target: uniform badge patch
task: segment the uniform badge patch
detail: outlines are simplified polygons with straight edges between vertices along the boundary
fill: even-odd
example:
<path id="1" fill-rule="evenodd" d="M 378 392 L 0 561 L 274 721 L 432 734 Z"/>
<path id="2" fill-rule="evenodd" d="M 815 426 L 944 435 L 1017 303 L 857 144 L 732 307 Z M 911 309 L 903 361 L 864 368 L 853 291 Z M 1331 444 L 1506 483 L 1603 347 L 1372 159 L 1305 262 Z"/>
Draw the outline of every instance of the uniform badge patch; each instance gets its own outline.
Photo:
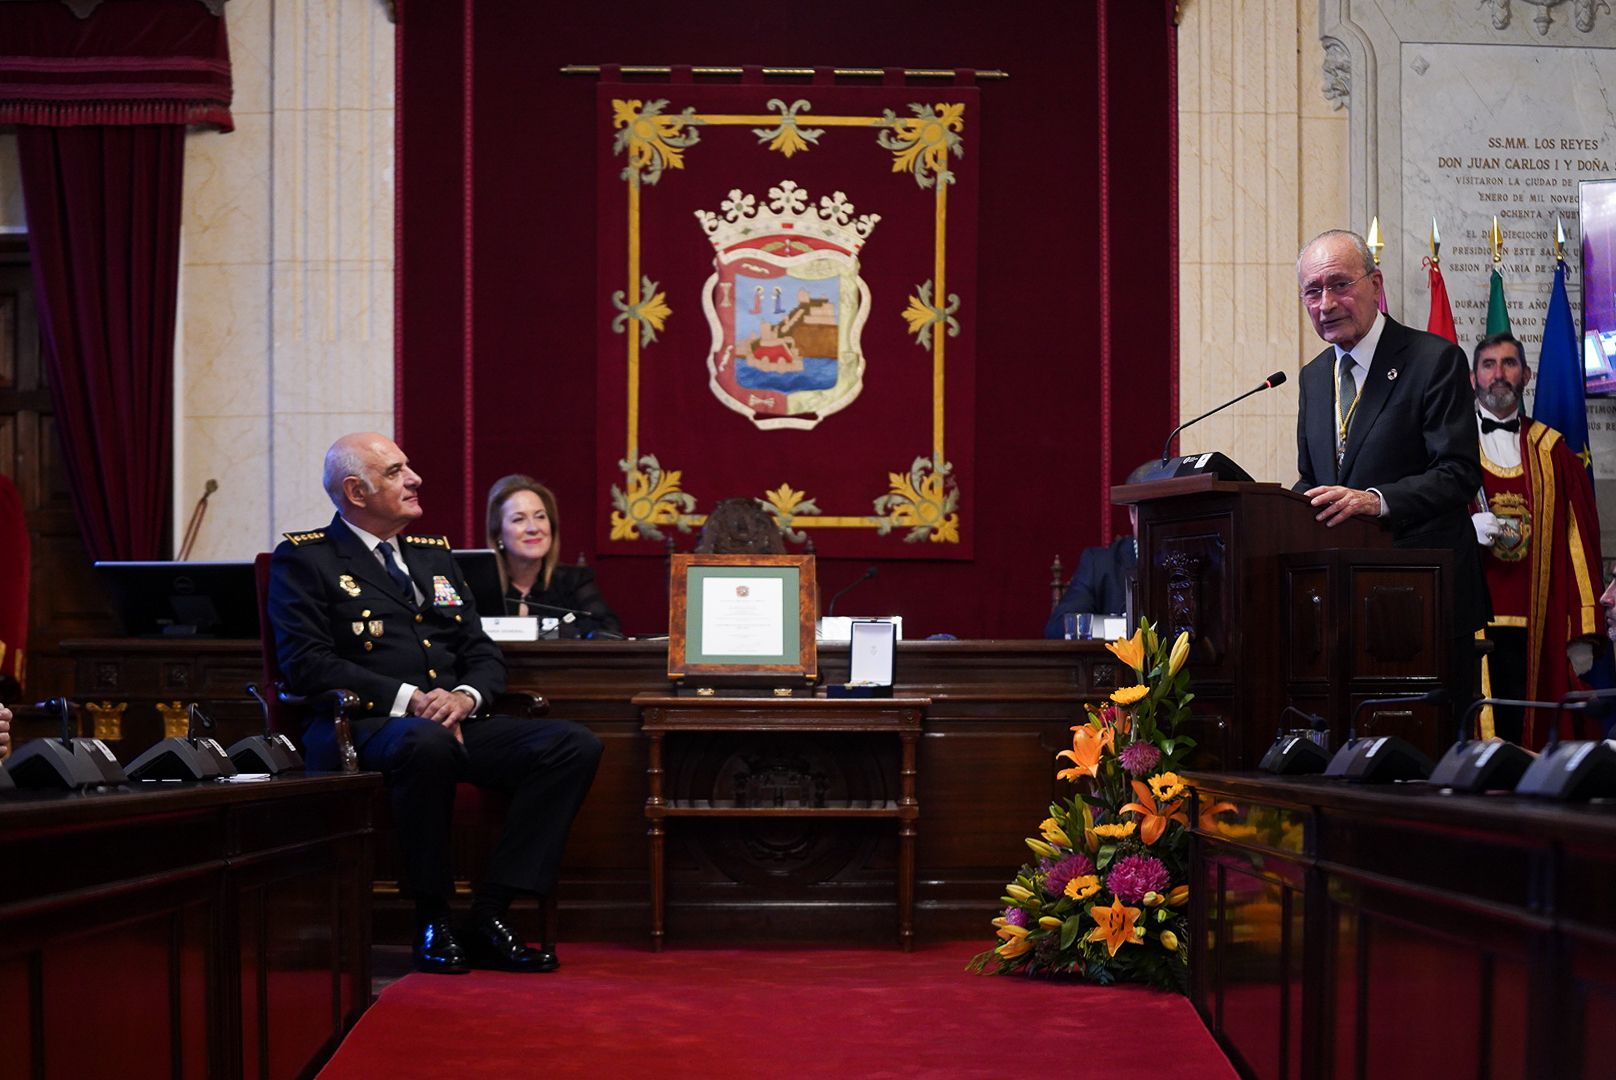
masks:
<path id="1" fill-rule="evenodd" d="M 383 621 L 379 619 L 369 620 L 367 625 L 369 633 L 372 637 L 379 637 L 383 635 L 384 627 Z"/>
<path id="2" fill-rule="evenodd" d="M 365 625 L 364 621 L 360 620 L 351 622 L 351 628 L 354 635 L 359 636 L 363 634 L 365 630 Z"/>
<path id="3" fill-rule="evenodd" d="M 341 574 L 338 580 L 338 586 L 351 597 L 358 597 L 361 593 L 361 588 L 357 584 L 352 576 L 348 574 Z"/>
<path id="4" fill-rule="evenodd" d="M 439 606 L 463 606 L 463 601 L 447 577 L 440 575 L 433 575 L 433 604 Z"/>

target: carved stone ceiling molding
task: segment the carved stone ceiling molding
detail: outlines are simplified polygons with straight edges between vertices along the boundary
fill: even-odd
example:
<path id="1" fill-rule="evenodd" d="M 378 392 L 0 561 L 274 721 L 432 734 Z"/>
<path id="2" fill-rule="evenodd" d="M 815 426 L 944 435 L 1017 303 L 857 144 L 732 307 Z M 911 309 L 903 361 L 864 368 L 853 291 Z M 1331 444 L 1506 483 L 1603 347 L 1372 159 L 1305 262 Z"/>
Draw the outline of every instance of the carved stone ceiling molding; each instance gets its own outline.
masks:
<path id="1" fill-rule="evenodd" d="M 1608 15 L 1612 12 L 1608 0 L 1516 0 L 1529 6 L 1537 12 L 1531 19 L 1541 36 L 1546 36 L 1555 24 L 1553 10 L 1569 2 L 1571 21 L 1576 30 L 1586 34 L 1594 33 L 1597 16 L 1601 13 Z M 1502 31 L 1510 27 L 1512 16 L 1512 0 L 1480 0 L 1480 8 L 1490 8 L 1491 27 Z"/>

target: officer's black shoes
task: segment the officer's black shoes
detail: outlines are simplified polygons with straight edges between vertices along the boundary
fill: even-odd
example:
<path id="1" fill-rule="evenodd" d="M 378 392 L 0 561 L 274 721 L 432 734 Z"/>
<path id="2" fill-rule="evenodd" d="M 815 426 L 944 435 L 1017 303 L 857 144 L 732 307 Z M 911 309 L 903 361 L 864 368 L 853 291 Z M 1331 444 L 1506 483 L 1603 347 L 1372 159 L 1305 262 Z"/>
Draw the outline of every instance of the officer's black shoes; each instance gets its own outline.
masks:
<path id="1" fill-rule="evenodd" d="M 474 919 L 464 930 L 462 936 L 470 963 L 477 968 L 520 973 L 541 973 L 555 971 L 559 965 L 554 947 L 548 945 L 535 949 L 523 943 L 504 922 L 494 916 Z"/>
<path id="2" fill-rule="evenodd" d="M 465 974 L 470 970 L 465 951 L 452 932 L 446 919 L 435 919 L 424 923 L 418 931 L 413 953 L 415 967 L 420 972 L 442 974 Z"/>

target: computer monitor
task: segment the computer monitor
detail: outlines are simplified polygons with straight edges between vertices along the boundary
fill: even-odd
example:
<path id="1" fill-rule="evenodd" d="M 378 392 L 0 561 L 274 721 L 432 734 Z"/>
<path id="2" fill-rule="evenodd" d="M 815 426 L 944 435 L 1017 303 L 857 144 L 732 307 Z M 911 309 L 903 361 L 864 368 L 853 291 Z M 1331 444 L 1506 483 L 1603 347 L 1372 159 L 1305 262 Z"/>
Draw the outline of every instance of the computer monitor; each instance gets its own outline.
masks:
<path id="1" fill-rule="evenodd" d="M 253 563 L 249 562 L 100 561 L 94 565 L 115 606 L 126 634 L 139 637 L 186 636 L 217 638 L 259 639 L 260 633 Z"/>
<path id="2" fill-rule="evenodd" d="M 1590 395 L 1616 395 L 1616 178 L 1581 181 L 1579 195 L 1579 220 L 1582 237 L 1582 327 L 1586 393 Z"/>
<path id="3" fill-rule="evenodd" d="M 489 548 L 453 549 L 452 555 L 466 581 L 479 617 L 495 617 L 505 615 L 504 590 L 500 577 L 496 553 Z"/>

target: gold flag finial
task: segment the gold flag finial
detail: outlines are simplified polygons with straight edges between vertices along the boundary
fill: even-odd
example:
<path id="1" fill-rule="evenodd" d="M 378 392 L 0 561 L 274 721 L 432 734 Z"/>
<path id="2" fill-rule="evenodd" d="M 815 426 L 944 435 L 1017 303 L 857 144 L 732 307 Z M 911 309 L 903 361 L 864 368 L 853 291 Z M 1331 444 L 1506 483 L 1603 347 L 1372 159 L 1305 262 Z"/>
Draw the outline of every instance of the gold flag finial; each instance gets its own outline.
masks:
<path id="1" fill-rule="evenodd" d="M 1563 263 L 1566 258 L 1565 248 L 1567 239 L 1563 225 L 1563 218 L 1557 213 L 1554 246 L 1555 257 L 1557 261 Z"/>
<path id="2" fill-rule="evenodd" d="M 1367 245 L 1371 252 L 1374 262 L 1378 268 L 1381 261 L 1381 250 L 1385 246 L 1380 237 L 1378 221 L 1378 214 L 1372 218 L 1371 225 L 1366 240 Z"/>
<path id="3" fill-rule="evenodd" d="M 1433 264 L 1439 264 L 1441 241 L 1437 220 L 1433 215 L 1431 222 L 1431 227 L 1429 237 L 1429 242 L 1431 253 L 1431 260 Z"/>
<path id="4" fill-rule="evenodd" d="M 1503 241 L 1501 229 L 1496 215 L 1494 214 L 1489 234 L 1492 258 L 1495 267 L 1502 263 Z"/>

